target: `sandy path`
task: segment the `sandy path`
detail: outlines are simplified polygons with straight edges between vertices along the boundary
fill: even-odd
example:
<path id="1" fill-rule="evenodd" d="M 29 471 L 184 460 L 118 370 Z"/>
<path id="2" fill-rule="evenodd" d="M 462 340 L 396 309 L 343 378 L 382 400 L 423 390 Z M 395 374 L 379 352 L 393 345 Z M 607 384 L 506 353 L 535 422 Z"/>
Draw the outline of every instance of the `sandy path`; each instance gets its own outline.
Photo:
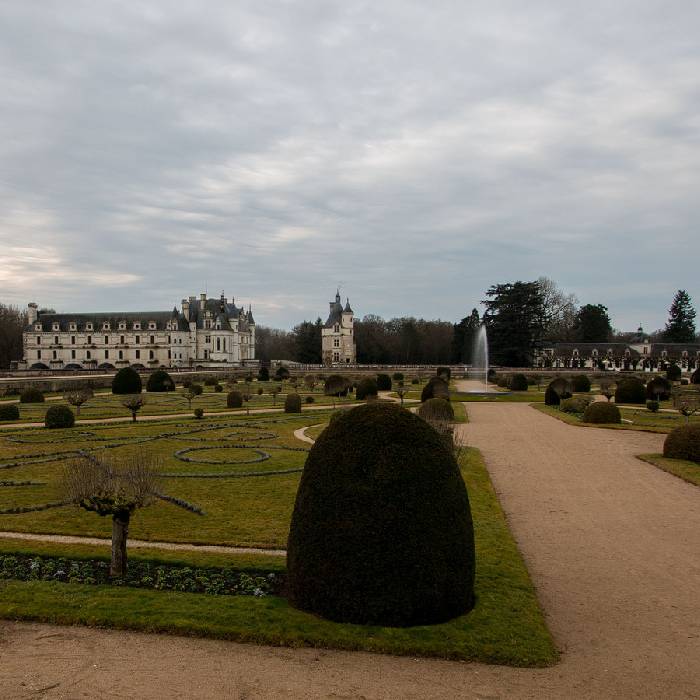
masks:
<path id="1" fill-rule="evenodd" d="M 458 426 L 469 442 L 481 447 L 515 535 L 527 561 L 551 627 L 563 652 L 562 663 L 550 669 L 533 670 L 331 651 L 276 649 L 212 641 L 47 625 L 0 623 L 0 696 L 15 698 L 33 697 L 316 698 L 700 698 L 700 613 L 699 498 L 698 489 L 633 457 L 634 453 L 658 451 L 663 435 L 572 427 L 521 404 L 469 404 L 470 424 Z"/>

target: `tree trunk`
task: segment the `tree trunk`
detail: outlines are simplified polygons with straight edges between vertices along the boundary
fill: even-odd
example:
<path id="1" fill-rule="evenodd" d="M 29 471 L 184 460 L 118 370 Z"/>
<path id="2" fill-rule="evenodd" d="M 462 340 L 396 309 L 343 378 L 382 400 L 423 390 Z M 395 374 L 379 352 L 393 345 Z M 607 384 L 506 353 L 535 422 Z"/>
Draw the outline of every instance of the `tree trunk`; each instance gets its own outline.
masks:
<path id="1" fill-rule="evenodd" d="M 130 513 L 124 511 L 113 514 L 112 541 L 112 547 L 110 573 L 110 577 L 120 577 L 125 575 L 127 570 L 127 542 Z"/>
<path id="2" fill-rule="evenodd" d="M 136 418 L 136 411 L 132 411 L 132 422 L 134 422 L 135 423 L 137 419 Z"/>

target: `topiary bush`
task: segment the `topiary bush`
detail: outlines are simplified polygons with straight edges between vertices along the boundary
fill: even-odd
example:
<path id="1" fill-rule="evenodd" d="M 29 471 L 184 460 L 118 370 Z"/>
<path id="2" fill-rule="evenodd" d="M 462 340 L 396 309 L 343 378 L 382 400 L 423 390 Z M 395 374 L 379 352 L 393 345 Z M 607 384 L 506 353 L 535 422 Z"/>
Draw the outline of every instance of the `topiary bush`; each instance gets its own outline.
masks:
<path id="1" fill-rule="evenodd" d="M 630 377 L 621 380 L 617 383 L 617 387 L 615 393 L 615 403 L 620 404 L 645 404 L 647 396 L 645 384 L 639 379 L 634 377 Z"/>
<path id="2" fill-rule="evenodd" d="M 20 414 L 18 406 L 15 404 L 8 404 L 6 405 L 0 405 L 0 421 L 11 421 L 20 419 Z"/>
<path id="3" fill-rule="evenodd" d="M 544 397 L 545 405 L 552 406 L 559 406 L 561 402 L 559 395 L 550 385 L 546 388 Z"/>
<path id="4" fill-rule="evenodd" d="M 579 375 L 575 375 L 572 379 L 572 387 L 574 392 L 582 393 L 589 392 L 591 388 L 591 380 L 585 375 L 581 374 Z"/>
<path id="5" fill-rule="evenodd" d="M 214 390 L 216 393 L 220 393 L 223 391 L 223 387 L 222 385 L 217 383 L 218 384 L 213 385 Z M 259 393 L 262 393 L 262 389 L 261 390 L 260 388 Z"/>
<path id="6" fill-rule="evenodd" d="M 112 393 L 120 395 L 127 394 L 140 394 L 142 391 L 142 381 L 138 373 L 132 367 L 124 367 L 117 372 L 114 377 L 112 383 Z"/>
<path id="7" fill-rule="evenodd" d="M 691 384 L 700 384 L 700 368 L 699 368 L 695 370 L 691 376 L 690 381 Z"/>
<path id="8" fill-rule="evenodd" d="M 376 378 L 377 388 L 383 391 L 390 391 L 392 387 L 392 381 L 391 377 L 387 374 L 383 373 L 379 373 Z"/>
<path id="9" fill-rule="evenodd" d="M 647 410 L 653 413 L 654 413 L 658 412 L 659 408 L 659 401 L 654 399 L 655 400 L 647 400 L 646 404 Z"/>
<path id="10" fill-rule="evenodd" d="M 436 371 L 436 376 L 440 378 L 444 381 L 449 383 L 451 376 L 451 369 L 448 367 L 438 367 Z"/>
<path id="11" fill-rule="evenodd" d="M 422 403 L 418 409 L 417 414 L 426 421 L 436 420 L 453 422 L 455 417 L 454 410 L 450 402 L 442 398 L 433 398 Z"/>
<path id="12" fill-rule="evenodd" d="M 19 399 L 20 403 L 41 403 L 45 401 L 44 394 L 38 389 L 33 387 L 29 387 L 21 391 Z"/>
<path id="13" fill-rule="evenodd" d="M 203 391 L 203 389 L 202 385 L 196 383 L 192 383 L 189 387 L 190 391 L 197 396 L 202 395 Z"/>
<path id="14" fill-rule="evenodd" d="M 200 407 L 194 409 L 193 413 L 195 418 L 198 419 L 202 419 L 204 415 L 204 411 L 205 410 Z"/>
<path id="15" fill-rule="evenodd" d="M 591 402 L 590 397 L 571 397 L 560 401 L 560 410 L 565 413 L 574 414 L 582 414 Z"/>
<path id="16" fill-rule="evenodd" d="M 209 376 L 205 378 L 203 382 L 204 386 L 216 386 L 219 382 L 219 380 L 215 377 Z"/>
<path id="17" fill-rule="evenodd" d="M 328 396 L 346 396 L 351 385 L 347 379 L 341 375 L 333 374 L 324 379 L 324 394 Z"/>
<path id="18" fill-rule="evenodd" d="M 315 399 L 314 396 L 310 395 L 307 395 L 305 398 L 305 403 L 310 404 L 315 403 Z"/>
<path id="19" fill-rule="evenodd" d="M 558 394 L 560 399 L 570 398 L 572 394 L 572 386 L 570 381 L 563 377 L 558 377 L 550 382 L 549 386 Z"/>
<path id="20" fill-rule="evenodd" d="M 619 409 L 615 404 L 604 401 L 597 401 L 590 404 L 585 410 L 582 420 L 588 423 L 604 424 L 621 423 L 621 415 Z"/>
<path id="21" fill-rule="evenodd" d="M 646 389 L 645 391 L 647 399 L 661 401 L 670 399 L 672 389 L 672 385 L 670 381 L 663 377 L 659 376 L 650 380 L 646 385 Z"/>
<path id="22" fill-rule="evenodd" d="M 281 366 L 276 369 L 275 375 L 275 380 L 282 381 L 290 377 L 290 372 L 285 366 Z"/>
<path id="23" fill-rule="evenodd" d="M 670 382 L 676 381 L 680 381 L 682 372 L 681 367 L 674 363 L 672 363 L 667 367 L 666 372 L 666 377 Z"/>
<path id="24" fill-rule="evenodd" d="M 528 387 L 528 382 L 527 378 L 524 374 L 520 373 L 516 373 L 511 377 L 509 385 L 512 391 L 527 391 Z"/>
<path id="25" fill-rule="evenodd" d="M 237 408 L 241 408 L 243 404 L 243 400 L 242 393 L 234 390 L 227 394 L 227 407 L 233 409 Z"/>
<path id="26" fill-rule="evenodd" d="M 293 606 L 339 622 L 388 626 L 436 624 L 463 614 L 473 608 L 475 557 L 473 527 L 468 495 L 455 458 L 440 436 L 424 420 L 394 404 L 375 402 L 335 415 L 309 452 L 297 494 L 287 547 L 287 583 L 289 599 Z"/>
<path id="27" fill-rule="evenodd" d="M 175 390 L 175 383 L 169 374 L 164 370 L 157 370 L 149 376 L 146 387 L 147 392 L 167 392 Z"/>
<path id="28" fill-rule="evenodd" d="M 685 460 L 700 463 L 700 424 L 695 423 L 680 426 L 672 430 L 665 439 L 663 453 L 665 457 Z"/>
<path id="29" fill-rule="evenodd" d="M 438 377 L 431 378 L 423 389 L 421 395 L 421 403 L 433 398 L 442 398 L 449 401 L 449 387 L 448 383 Z"/>
<path id="30" fill-rule="evenodd" d="M 401 372 L 394 372 L 392 376 L 392 378 L 396 381 L 403 381 L 405 377 L 403 373 Z"/>
<path id="31" fill-rule="evenodd" d="M 356 390 L 356 396 L 357 400 L 369 400 L 376 399 L 378 394 L 378 389 L 376 379 L 369 377 L 364 377 L 358 384 Z"/>
<path id="32" fill-rule="evenodd" d="M 258 381 L 265 382 L 269 381 L 269 369 L 264 366 L 259 369 L 258 376 Z"/>
<path id="33" fill-rule="evenodd" d="M 413 377 L 411 380 L 411 384 L 416 385 L 420 383 L 420 381 L 417 377 Z"/>
<path id="34" fill-rule="evenodd" d="M 61 405 L 55 405 L 50 407 L 49 407 L 45 415 L 45 427 L 51 429 L 70 428 L 74 426 L 75 418 L 73 413 L 69 407 Z"/>
<path id="35" fill-rule="evenodd" d="M 284 413 L 300 413 L 302 409 L 301 398 L 299 394 L 295 393 L 291 393 L 286 395 L 284 406 Z"/>

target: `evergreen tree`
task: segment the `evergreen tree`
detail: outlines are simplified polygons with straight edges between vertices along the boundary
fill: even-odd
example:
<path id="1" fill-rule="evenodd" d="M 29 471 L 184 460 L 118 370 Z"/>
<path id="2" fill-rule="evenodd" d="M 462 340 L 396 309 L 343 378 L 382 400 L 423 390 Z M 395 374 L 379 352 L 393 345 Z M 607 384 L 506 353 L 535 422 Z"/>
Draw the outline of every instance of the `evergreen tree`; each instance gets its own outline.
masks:
<path id="1" fill-rule="evenodd" d="M 678 290 L 669 309 L 669 319 L 666 325 L 664 333 L 664 340 L 667 342 L 680 343 L 691 343 L 695 341 L 695 325 L 694 321 L 696 312 L 692 305 L 691 300 L 688 294 L 685 290 Z"/>
<path id="2" fill-rule="evenodd" d="M 452 362 L 459 364 L 470 364 L 472 361 L 473 347 L 475 338 L 481 324 L 481 320 L 475 307 L 469 316 L 462 319 L 459 323 L 454 325 L 454 331 L 452 349 Z"/>
<path id="3" fill-rule="evenodd" d="M 490 298 L 482 302 L 487 307 L 483 318 L 487 329 L 491 359 L 493 363 L 504 366 L 519 367 L 532 365 L 533 350 L 541 344 L 545 325 L 544 302 L 542 291 L 538 282 L 518 282 L 498 284 L 491 287 L 485 294 Z"/>
<path id="4" fill-rule="evenodd" d="M 317 364 L 321 363 L 322 328 L 323 324 L 320 318 L 317 318 L 316 322 L 305 321 L 293 328 L 292 333 L 294 340 L 294 359 L 299 362 L 309 364 Z"/>
<path id="5" fill-rule="evenodd" d="M 577 341 L 588 343 L 607 342 L 612 334 L 612 329 L 607 307 L 601 304 L 586 304 L 579 309 L 574 325 L 574 334 Z"/>

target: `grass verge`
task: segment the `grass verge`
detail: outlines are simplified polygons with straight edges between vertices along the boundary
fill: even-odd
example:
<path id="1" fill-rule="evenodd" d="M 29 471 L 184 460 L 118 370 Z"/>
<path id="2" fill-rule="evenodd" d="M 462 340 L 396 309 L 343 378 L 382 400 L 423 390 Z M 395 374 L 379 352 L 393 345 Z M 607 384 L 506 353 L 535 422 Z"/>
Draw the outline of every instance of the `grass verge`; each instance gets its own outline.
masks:
<path id="1" fill-rule="evenodd" d="M 700 464 L 686 460 L 667 458 L 660 454 L 643 454 L 637 456 L 637 458 L 674 475 L 696 486 L 700 486 Z"/>
<path id="2" fill-rule="evenodd" d="M 8 581 L 0 583 L 0 616 L 9 619 L 106 626 L 114 628 L 193 635 L 275 645 L 321 647 L 409 655 L 429 656 L 519 666 L 545 666 L 556 662 L 558 654 L 544 620 L 529 575 L 508 528 L 480 453 L 473 448 L 463 454 L 461 465 L 469 493 L 475 525 L 477 560 L 476 586 L 477 604 L 473 611 L 444 624 L 406 628 L 386 628 L 334 623 L 291 608 L 283 597 L 262 598 L 206 595 L 35 581 L 30 582 Z M 180 561 L 222 561 L 222 555 L 177 552 L 159 553 L 134 553 L 130 556 L 172 557 Z M 53 552 L 80 549 L 90 557 L 90 546 L 46 544 L 46 549 Z M 20 547 L 25 551 L 38 551 L 38 543 L 4 541 L 0 545 Z"/>
<path id="3" fill-rule="evenodd" d="M 586 423 L 579 419 L 576 415 L 565 413 L 553 406 L 549 406 L 542 404 L 534 404 L 533 402 L 532 407 L 539 411 L 559 420 L 566 423 L 577 426 L 618 430 L 632 430 L 657 433 L 668 433 L 674 426 L 655 425 L 652 423 L 631 423 L 609 424 Z M 623 419 L 627 417 L 624 408 L 621 412 Z"/>

